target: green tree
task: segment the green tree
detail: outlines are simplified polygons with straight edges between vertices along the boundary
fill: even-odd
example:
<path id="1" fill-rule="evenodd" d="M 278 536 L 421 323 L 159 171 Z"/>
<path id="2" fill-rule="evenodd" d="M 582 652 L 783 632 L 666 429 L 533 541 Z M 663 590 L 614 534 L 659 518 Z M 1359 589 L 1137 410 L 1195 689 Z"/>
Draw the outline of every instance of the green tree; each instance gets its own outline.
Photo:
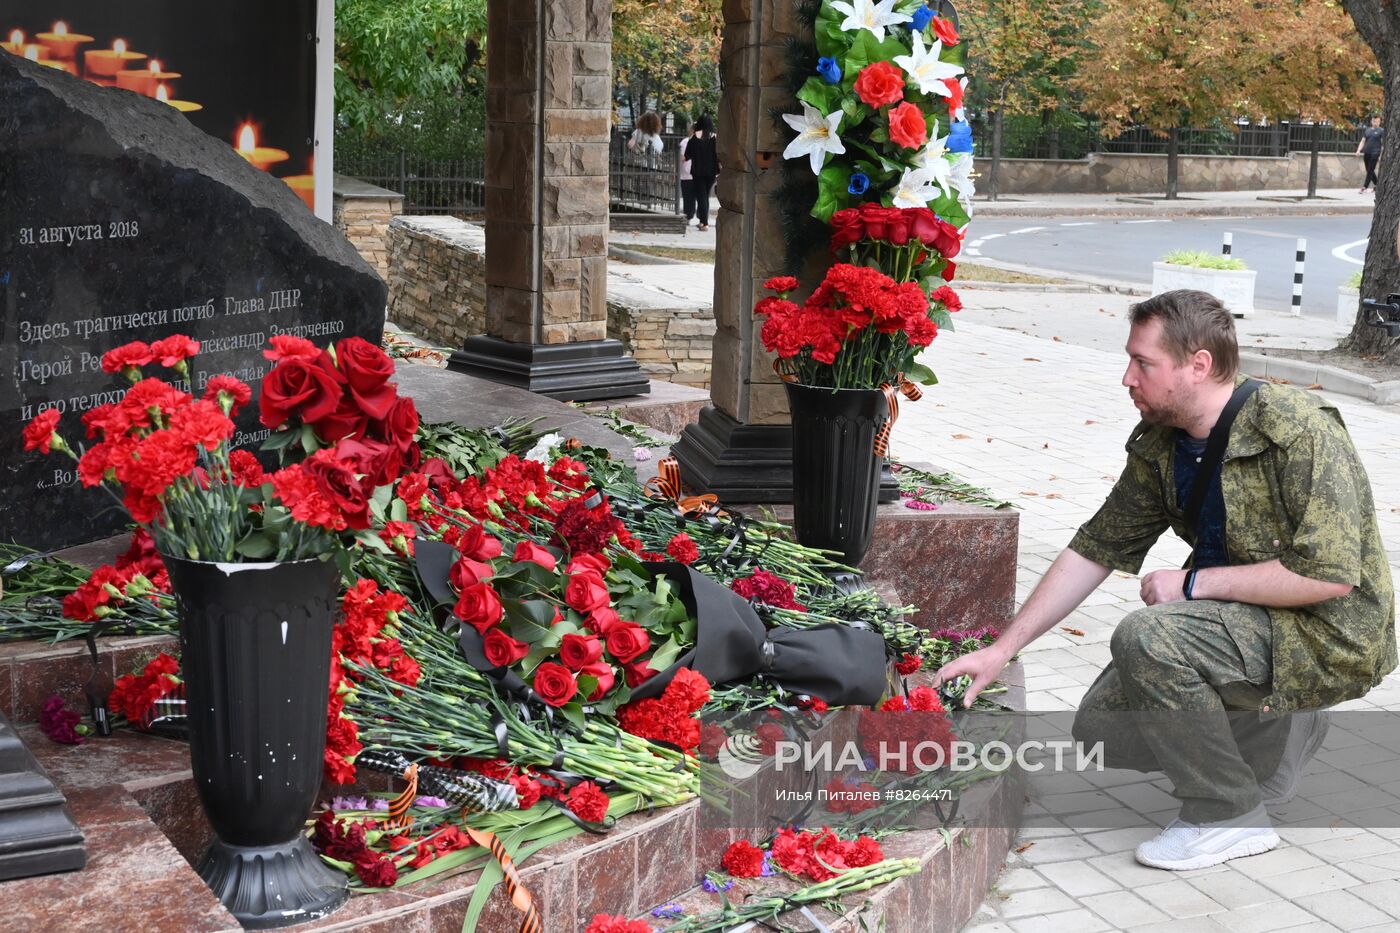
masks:
<path id="1" fill-rule="evenodd" d="M 486 0 L 339 0 L 336 6 L 336 43 L 335 88 L 339 123 L 373 136 L 401 123 L 404 114 L 476 92 L 485 75 L 481 68 L 486 30 Z"/>
<path id="2" fill-rule="evenodd" d="M 1073 60 L 1076 53 L 1075 26 L 1083 20 L 1090 0 L 965 0 L 957 5 L 961 37 L 969 43 L 968 61 L 970 99 L 985 108 L 992 129 L 991 165 L 984 188 L 991 199 L 997 199 L 1005 116 L 1031 114 L 1059 105 L 1068 87 L 1062 78 L 1073 70 Z"/>
<path id="3" fill-rule="evenodd" d="M 685 115 L 717 110 L 719 91 L 719 61 L 723 0 L 697 0 L 691 3 L 658 3 L 654 0 L 613 0 L 613 79 L 634 120 L 648 109 Z"/>

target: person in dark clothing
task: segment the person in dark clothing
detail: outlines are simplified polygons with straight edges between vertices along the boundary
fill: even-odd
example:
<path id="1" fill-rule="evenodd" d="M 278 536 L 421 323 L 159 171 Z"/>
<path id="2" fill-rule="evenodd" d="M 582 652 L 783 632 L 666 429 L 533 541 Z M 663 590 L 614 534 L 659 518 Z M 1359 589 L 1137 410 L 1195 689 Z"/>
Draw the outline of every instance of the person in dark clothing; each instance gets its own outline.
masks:
<path id="1" fill-rule="evenodd" d="M 691 174 L 700 231 L 708 230 L 708 221 L 710 197 L 719 169 L 713 121 L 708 114 L 702 114 L 693 125 L 691 137 L 686 141 L 683 158 L 691 163 Z"/>
<path id="2" fill-rule="evenodd" d="M 1366 174 L 1365 179 L 1358 193 L 1363 193 L 1369 188 L 1373 188 L 1378 182 L 1376 171 L 1384 140 L 1385 130 L 1381 125 L 1381 117 L 1373 116 L 1370 121 L 1370 126 L 1364 129 L 1356 154 L 1363 158 Z"/>

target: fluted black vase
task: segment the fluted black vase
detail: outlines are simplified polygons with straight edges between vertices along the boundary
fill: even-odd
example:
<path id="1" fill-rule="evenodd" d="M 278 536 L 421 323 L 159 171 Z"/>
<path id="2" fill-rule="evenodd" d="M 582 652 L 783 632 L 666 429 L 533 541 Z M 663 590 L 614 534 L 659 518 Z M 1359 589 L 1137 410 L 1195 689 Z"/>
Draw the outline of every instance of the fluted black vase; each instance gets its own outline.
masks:
<path id="1" fill-rule="evenodd" d="M 339 575 L 335 563 L 317 560 L 260 564 L 222 564 L 165 557 L 178 609 L 194 783 L 217 838 L 198 866 L 199 874 L 245 929 L 284 927 L 324 916 L 342 904 L 348 895 L 346 878 L 317 857 L 303 830 L 320 788 L 326 728 L 331 637 L 337 609 Z"/>
<path id="2" fill-rule="evenodd" d="M 785 382 L 792 422 L 794 532 L 802 545 L 838 552 L 846 564 L 858 566 L 872 542 L 883 457 L 875 454 L 876 436 L 888 417 L 888 401 L 881 390 L 823 388 Z"/>

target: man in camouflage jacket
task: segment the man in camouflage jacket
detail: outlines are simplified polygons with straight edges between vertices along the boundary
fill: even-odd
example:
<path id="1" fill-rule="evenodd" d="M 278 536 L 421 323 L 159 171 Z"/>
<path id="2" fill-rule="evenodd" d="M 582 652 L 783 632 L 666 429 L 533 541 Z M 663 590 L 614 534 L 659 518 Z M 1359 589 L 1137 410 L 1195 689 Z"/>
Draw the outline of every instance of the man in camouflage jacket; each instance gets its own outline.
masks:
<path id="1" fill-rule="evenodd" d="M 968 702 L 1029 642 L 1060 622 L 1116 569 L 1137 574 L 1150 548 L 1168 527 L 1194 547 L 1187 569 L 1150 571 L 1140 581 L 1144 608 L 1127 614 L 1109 642 L 1113 659 L 1082 700 L 1073 731 L 1080 742 L 1103 741 L 1108 766 L 1166 771 L 1183 806 L 1178 820 L 1137 850 L 1139 862 L 1169 869 L 1197 869 L 1278 845 L 1262 803 L 1291 795 L 1305 757 L 1315 751 L 1327 724 L 1320 714 L 1278 715 L 1313 710 L 1363 695 L 1397 666 L 1393 587 L 1365 471 L 1335 406 L 1301 389 L 1264 383 L 1244 402 L 1231 426 L 1222 465 L 1212 478 L 1197 528 L 1190 527 L 1183 508 L 1208 436 L 1240 383 L 1233 319 L 1217 300 L 1203 292 L 1177 291 L 1132 306 L 1128 366 L 1122 381 L 1143 417 L 1127 443 L 1128 462 L 1103 507 L 1080 528 L 996 643 L 944 666 L 939 679 L 970 675 Z"/>

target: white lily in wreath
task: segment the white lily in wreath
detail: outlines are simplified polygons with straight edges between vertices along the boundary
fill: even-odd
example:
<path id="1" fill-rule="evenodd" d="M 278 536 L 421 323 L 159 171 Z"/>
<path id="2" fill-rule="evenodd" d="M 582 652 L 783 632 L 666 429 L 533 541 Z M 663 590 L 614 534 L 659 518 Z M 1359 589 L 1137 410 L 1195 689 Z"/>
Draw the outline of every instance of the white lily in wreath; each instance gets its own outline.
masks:
<path id="1" fill-rule="evenodd" d="M 926 47 L 921 33 L 915 32 L 912 36 L 912 54 L 903 56 L 897 56 L 892 60 L 907 73 L 918 86 L 921 93 L 947 97 L 952 94 L 943 81 L 948 78 L 955 78 L 964 73 L 963 66 L 939 60 L 942 50 L 942 40 L 935 40 L 931 47 Z"/>
<path id="2" fill-rule="evenodd" d="M 957 154 L 957 158 L 951 163 L 949 181 L 958 194 L 958 198 L 964 209 L 970 211 L 972 199 L 975 193 L 975 185 L 971 175 L 973 164 L 973 154 L 964 152 Z"/>
<path id="3" fill-rule="evenodd" d="M 839 109 L 824 117 L 820 111 L 803 101 L 803 115 L 783 114 L 783 120 L 800 134 L 788 144 L 783 153 L 785 160 L 809 155 L 814 174 L 820 175 L 826 153 L 844 154 L 846 149 L 837 132 L 844 113 Z"/>
<path id="4" fill-rule="evenodd" d="M 935 119 L 930 132 L 928 142 L 916 157 L 916 167 L 922 170 L 928 177 L 942 188 L 945 195 L 950 193 L 950 186 L 953 166 L 945 156 L 947 152 L 946 147 L 947 136 L 938 137 L 939 124 Z"/>
<path id="5" fill-rule="evenodd" d="M 924 169 L 905 169 L 894 190 L 892 203 L 893 207 L 908 208 L 925 207 L 940 194 L 940 189 L 933 179 Z"/>
<path id="6" fill-rule="evenodd" d="M 894 12 L 895 0 L 853 0 L 849 3 L 844 0 L 835 0 L 830 5 L 834 10 L 847 15 L 839 27 L 844 31 L 869 30 L 880 43 L 884 41 L 886 27 L 904 24 L 912 21 L 912 15 Z"/>

